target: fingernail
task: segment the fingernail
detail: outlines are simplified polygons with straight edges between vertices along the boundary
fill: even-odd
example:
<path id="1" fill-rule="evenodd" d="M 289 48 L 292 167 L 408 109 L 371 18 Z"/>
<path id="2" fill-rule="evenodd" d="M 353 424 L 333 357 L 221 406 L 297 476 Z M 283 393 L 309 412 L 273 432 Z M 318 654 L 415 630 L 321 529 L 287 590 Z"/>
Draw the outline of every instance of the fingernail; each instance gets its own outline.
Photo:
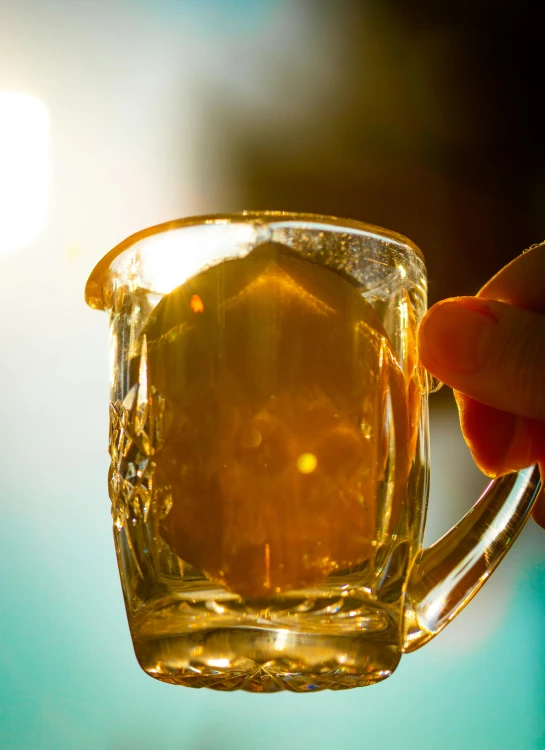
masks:
<path id="1" fill-rule="evenodd" d="M 441 302 L 433 306 L 423 320 L 420 331 L 420 344 L 423 363 L 434 372 L 434 364 L 441 370 L 462 374 L 469 374 L 478 370 L 484 365 L 498 319 L 487 302 L 474 298 L 458 298 Z"/>

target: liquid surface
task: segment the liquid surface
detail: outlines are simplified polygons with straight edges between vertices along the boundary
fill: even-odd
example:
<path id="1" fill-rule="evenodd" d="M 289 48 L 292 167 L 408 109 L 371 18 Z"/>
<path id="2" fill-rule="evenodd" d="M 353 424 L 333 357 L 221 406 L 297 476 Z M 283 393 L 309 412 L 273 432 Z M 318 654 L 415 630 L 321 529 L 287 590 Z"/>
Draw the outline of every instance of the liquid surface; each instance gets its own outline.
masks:
<path id="1" fill-rule="evenodd" d="M 379 532 L 392 527 L 399 513 L 409 465 L 409 442 L 405 381 L 378 316 L 353 285 L 339 274 L 294 256 L 283 245 L 261 245 L 243 259 L 228 261 L 203 272 L 169 294 L 158 304 L 141 336 L 141 356 L 134 360 L 135 380 L 145 358 L 147 385 L 164 398 L 164 437 L 154 449 L 154 482 L 158 491 L 169 496 L 169 511 L 160 524 L 159 533 L 175 553 L 187 563 L 203 570 L 210 579 L 244 597 L 263 597 L 322 583 L 331 572 L 353 566 L 371 557 Z"/>

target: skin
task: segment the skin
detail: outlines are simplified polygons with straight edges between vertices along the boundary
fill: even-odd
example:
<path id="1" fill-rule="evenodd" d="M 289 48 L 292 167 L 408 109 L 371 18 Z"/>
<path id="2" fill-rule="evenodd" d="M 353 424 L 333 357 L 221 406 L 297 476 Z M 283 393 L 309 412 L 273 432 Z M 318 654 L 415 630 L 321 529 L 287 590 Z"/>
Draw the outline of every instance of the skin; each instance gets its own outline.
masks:
<path id="1" fill-rule="evenodd" d="M 539 464 L 542 480 L 545 472 L 545 242 L 528 249 L 502 269 L 473 297 L 462 297 L 443 300 L 431 308 L 422 321 L 419 332 L 419 352 L 422 364 L 429 372 L 454 389 L 463 435 L 479 468 L 490 477 L 500 476 L 535 463 Z M 534 520 L 545 529 L 545 493 L 542 489 L 533 511 Z"/>

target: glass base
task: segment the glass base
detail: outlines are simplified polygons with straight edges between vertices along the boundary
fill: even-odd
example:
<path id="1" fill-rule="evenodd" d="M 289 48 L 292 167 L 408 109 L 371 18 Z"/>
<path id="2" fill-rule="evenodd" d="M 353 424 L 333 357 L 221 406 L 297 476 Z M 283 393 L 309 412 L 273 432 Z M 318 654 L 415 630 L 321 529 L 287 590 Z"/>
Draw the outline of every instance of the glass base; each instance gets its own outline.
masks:
<path id="1" fill-rule="evenodd" d="M 304 623 L 299 622 L 297 627 L 241 625 L 200 628 L 194 620 L 185 623 L 179 616 L 170 620 L 172 626 L 159 632 L 153 627 L 142 628 L 138 635 L 133 631 L 134 648 L 139 664 L 146 673 L 163 682 L 197 688 L 204 687 L 222 691 L 242 690 L 265 693 L 289 690 L 296 692 L 309 692 L 327 689 L 338 690 L 375 684 L 391 675 L 401 658 L 398 624 L 383 611 L 368 606 L 367 618 L 359 609 L 357 627 L 333 634 L 329 626 L 324 633 L 311 630 L 304 632 Z M 383 627 L 377 628 L 378 618 Z"/>

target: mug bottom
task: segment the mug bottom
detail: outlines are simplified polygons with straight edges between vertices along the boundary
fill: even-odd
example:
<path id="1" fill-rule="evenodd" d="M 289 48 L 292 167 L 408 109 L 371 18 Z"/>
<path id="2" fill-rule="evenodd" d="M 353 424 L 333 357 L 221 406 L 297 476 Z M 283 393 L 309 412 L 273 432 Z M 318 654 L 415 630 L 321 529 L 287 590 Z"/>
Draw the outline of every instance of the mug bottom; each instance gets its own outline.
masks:
<path id="1" fill-rule="evenodd" d="M 133 623 L 133 643 L 138 663 L 148 675 L 163 682 L 197 688 L 205 687 L 221 691 L 241 690 L 258 693 L 270 693 L 285 690 L 296 692 L 312 692 L 326 689 L 340 690 L 371 685 L 386 679 L 393 673 L 401 657 L 399 621 L 392 613 L 368 603 L 353 614 L 354 623 L 338 621 L 336 629 L 326 614 L 322 631 L 316 621 L 309 629 L 301 616 L 284 617 L 282 622 L 271 623 L 266 617 L 245 626 L 242 622 L 213 625 L 195 620 L 186 604 L 180 603 L 171 607 L 163 608 L 159 616 Z"/>

